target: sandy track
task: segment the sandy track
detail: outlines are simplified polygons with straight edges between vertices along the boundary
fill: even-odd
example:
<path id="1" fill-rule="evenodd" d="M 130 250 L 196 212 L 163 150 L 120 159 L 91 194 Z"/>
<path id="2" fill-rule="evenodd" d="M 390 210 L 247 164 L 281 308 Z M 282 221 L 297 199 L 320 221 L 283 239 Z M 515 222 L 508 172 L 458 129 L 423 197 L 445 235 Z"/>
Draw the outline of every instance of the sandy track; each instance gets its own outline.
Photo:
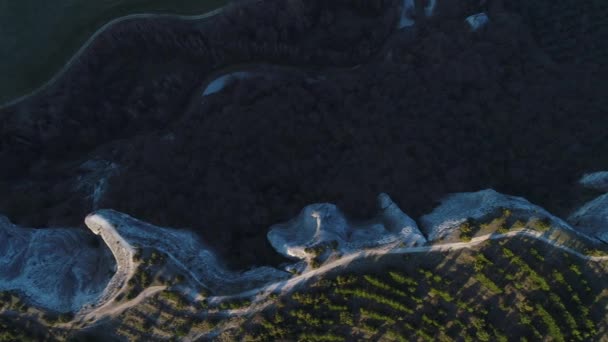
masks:
<path id="1" fill-rule="evenodd" d="M 561 245 L 555 241 L 544 236 L 544 233 L 527 229 L 522 229 L 500 234 L 494 233 L 476 237 L 468 242 L 462 242 L 414 247 L 398 248 L 394 248 L 390 245 L 374 249 L 356 252 L 345 256 L 335 261 L 325 264 L 318 268 L 307 272 L 284 281 L 278 282 L 230 296 L 217 296 L 208 298 L 209 303 L 218 303 L 226 300 L 250 297 L 255 297 L 256 301 L 265 299 L 270 294 L 274 292 L 279 292 L 286 294 L 301 286 L 314 277 L 322 275 L 340 267 L 344 267 L 356 260 L 369 257 L 396 254 L 404 254 L 438 252 L 447 252 L 470 248 L 481 244 L 489 240 L 498 240 L 518 236 L 530 237 L 548 244 L 558 249 L 562 250 L 585 260 L 597 262 L 608 261 L 608 256 L 591 256 L 585 255 L 569 247 Z M 243 309 L 229 310 L 222 312 L 228 316 L 245 316 L 262 310 L 272 303 L 266 303 L 262 305 L 255 305 L 251 308 Z M 195 340 L 212 335 L 218 334 L 217 330 L 208 333 L 200 334 L 187 338 L 187 340 Z"/>

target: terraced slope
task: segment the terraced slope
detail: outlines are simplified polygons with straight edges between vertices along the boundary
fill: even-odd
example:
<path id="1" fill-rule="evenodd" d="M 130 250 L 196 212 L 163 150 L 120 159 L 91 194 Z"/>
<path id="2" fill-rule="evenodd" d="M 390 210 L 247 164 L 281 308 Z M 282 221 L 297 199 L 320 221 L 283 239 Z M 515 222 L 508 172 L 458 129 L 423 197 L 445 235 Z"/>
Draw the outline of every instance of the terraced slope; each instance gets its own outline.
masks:
<path id="1" fill-rule="evenodd" d="M 452 341 L 459 335 L 466 341 L 504 341 L 516 338 L 538 339 L 548 335 L 556 341 L 584 341 L 597 340 L 608 333 L 608 321 L 605 308 L 608 303 L 608 295 L 603 284 L 608 280 L 606 264 L 588 264 L 569 254 L 555 251 L 545 244 L 520 237 L 509 240 L 492 242 L 474 250 L 465 250 L 457 252 L 384 257 L 373 263 L 357 263 L 327 278 L 320 279 L 306 289 L 280 299 L 276 305 L 248 319 L 246 324 L 224 334 L 253 341 L 295 338 L 305 341 L 381 340 L 386 341 Z"/>
<path id="2" fill-rule="evenodd" d="M 459 337 L 467 341 L 504 341 L 523 338 L 534 340 L 549 337 L 556 341 L 596 341 L 608 336 L 606 310 L 608 295 L 604 285 L 608 278 L 608 265 L 605 260 L 591 261 L 566 249 L 557 248 L 532 236 L 519 235 L 495 240 L 452 251 L 448 249 L 423 253 L 389 254 L 358 259 L 314 278 L 293 292 L 260 293 L 251 297 L 225 299 L 220 302 L 209 300 L 192 302 L 176 290 L 163 291 L 152 296 L 110 321 L 106 321 L 75 334 L 110 332 L 114 338 L 157 340 L 175 337 L 189 340 L 212 341 L 240 340 L 247 341 L 291 340 L 306 341 L 456 341 Z"/>

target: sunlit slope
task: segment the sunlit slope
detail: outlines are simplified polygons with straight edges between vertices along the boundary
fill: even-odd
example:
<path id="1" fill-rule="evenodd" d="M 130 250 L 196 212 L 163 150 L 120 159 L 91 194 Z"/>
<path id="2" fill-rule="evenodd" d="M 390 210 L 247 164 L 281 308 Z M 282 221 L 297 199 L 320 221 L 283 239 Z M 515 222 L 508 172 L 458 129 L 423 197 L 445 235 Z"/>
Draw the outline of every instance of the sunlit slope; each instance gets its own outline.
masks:
<path id="1" fill-rule="evenodd" d="M 356 263 L 336 275 L 322 278 L 306 289 L 282 298 L 276 305 L 252 317 L 240 331 L 236 329 L 226 334 L 247 340 L 258 341 L 295 337 L 299 340 L 316 341 L 378 340 L 387 341 L 452 341 L 458 335 L 466 341 L 507 341 L 507 337 L 534 340 L 549 336 L 555 341 L 583 341 L 597 340 L 607 336 L 605 307 L 608 302 L 608 293 L 604 290 L 606 279 L 606 263 L 588 263 L 568 253 L 558 251 L 544 243 L 523 237 L 519 237 L 498 241 L 491 241 L 477 249 L 445 253 L 422 254 L 384 257 L 372 263 Z"/>

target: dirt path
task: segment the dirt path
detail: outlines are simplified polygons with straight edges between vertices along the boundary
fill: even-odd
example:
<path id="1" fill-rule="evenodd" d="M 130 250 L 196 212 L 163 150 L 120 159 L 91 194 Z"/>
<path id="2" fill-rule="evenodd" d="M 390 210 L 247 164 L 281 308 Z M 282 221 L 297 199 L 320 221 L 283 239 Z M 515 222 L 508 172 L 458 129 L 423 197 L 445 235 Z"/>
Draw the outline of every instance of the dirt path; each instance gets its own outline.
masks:
<path id="1" fill-rule="evenodd" d="M 224 6 L 212 11 L 199 15 L 188 16 L 184 15 L 164 14 L 133 14 L 117 18 L 108 22 L 92 34 L 89 38 L 67 62 L 52 78 L 43 84 L 41 86 L 26 94 L 11 100 L 3 104 L 0 104 L 0 110 L 18 103 L 51 87 L 61 78 L 80 57 L 96 38 L 111 27 L 121 22 L 133 19 L 152 18 L 176 18 L 182 20 L 198 20 L 212 17 L 220 13 L 224 10 Z"/>
<path id="2" fill-rule="evenodd" d="M 218 303 L 226 300 L 249 297 L 255 297 L 254 302 L 264 300 L 270 293 L 279 292 L 285 294 L 304 284 L 312 278 L 321 275 L 338 268 L 343 267 L 358 259 L 374 256 L 380 256 L 394 254 L 404 254 L 453 251 L 469 248 L 479 245 L 489 240 L 498 240 L 518 236 L 524 236 L 533 238 L 548 244 L 558 249 L 565 251 L 582 259 L 597 262 L 608 261 L 608 256 L 591 256 L 585 255 L 571 248 L 562 245 L 544 236 L 544 233 L 526 229 L 522 229 L 500 234 L 493 233 L 477 237 L 468 242 L 462 242 L 415 247 L 397 248 L 393 248 L 389 245 L 374 249 L 356 252 L 345 256 L 335 261 L 325 264 L 318 268 L 294 277 L 287 280 L 275 283 L 234 295 L 228 296 L 220 296 L 208 298 L 209 303 Z M 258 312 L 272 303 L 266 303 L 261 305 L 255 305 L 250 308 L 232 310 L 228 310 L 224 312 L 227 316 L 243 316 Z M 195 340 L 218 332 L 214 331 L 209 333 L 201 334 L 193 336 L 187 340 Z"/>
<path id="3" fill-rule="evenodd" d="M 103 317 L 113 316 L 117 316 L 126 310 L 139 304 L 145 299 L 158 293 L 165 290 L 168 287 L 163 285 L 164 286 L 155 286 L 149 287 L 143 290 L 138 296 L 133 299 L 129 301 L 123 302 L 116 305 L 108 305 L 100 308 L 89 313 L 83 317 L 83 321 L 91 320 L 95 321 L 97 319 Z"/>
<path id="4" fill-rule="evenodd" d="M 240 293 L 228 296 L 214 296 L 207 299 L 210 304 L 217 304 L 226 300 L 245 298 L 252 298 L 253 306 L 231 310 L 226 310 L 219 312 L 227 317 L 239 317 L 246 316 L 264 309 L 273 303 L 266 301 L 269 294 L 274 293 L 287 294 L 306 283 L 313 278 L 327 273 L 341 267 L 345 267 L 356 260 L 383 255 L 440 252 L 447 252 L 474 247 L 490 240 L 498 240 L 518 236 L 525 236 L 541 241 L 585 260 L 597 262 L 608 260 L 608 256 L 588 256 L 546 237 L 544 233 L 526 229 L 522 229 L 501 234 L 494 233 L 476 237 L 470 241 L 423 246 L 398 248 L 396 243 L 390 244 L 373 249 L 359 251 L 345 255 L 338 259 L 325 264 L 316 269 L 312 269 L 300 275 Z M 87 218 L 87 225 L 94 232 L 100 235 L 108 244 L 117 260 L 118 269 L 98 305 L 90 310 L 79 313 L 73 321 L 66 324 L 66 326 L 84 322 L 88 325 L 95 324 L 105 317 L 115 317 L 126 310 L 139 304 L 147 298 L 165 290 L 167 286 L 154 286 L 146 288 L 134 299 L 124 302 L 119 302 L 115 300 L 119 294 L 124 292 L 128 285 L 128 281 L 133 275 L 137 267 L 132 258 L 133 248 L 115 230 L 112 225 L 96 215 Z M 187 338 L 195 340 L 218 331 L 195 335 Z"/>
<path id="5" fill-rule="evenodd" d="M 356 252 L 345 256 L 332 262 L 325 264 L 318 268 L 307 272 L 284 281 L 271 284 L 234 295 L 226 296 L 218 296 L 208 298 L 208 302 L 212 304 L 221 302 L 226 300 L 253 296 L 257 294 L 266 292 L 271 293 L 279 289 L 285 292 L 288 292 L 299 285 L 316 276 L 321 275 L 339 267 L 343 267 L 358 259 L 375 256 L 380 256 L 394 254 L 403 254 L 435 252 L 452 251 L 473 247 L 481 244 L 488 240 L 497 240 L 517 236 L 526 236 L 534 238 L 574 255 L 582 259 L 599 262 L 608 260 L 608 256 L 591 256 L 585 255 L 571 248 L 559 244 L 553 240 L 543 237 L 544 233 L 525 229 L 522 229 L 502 234 L 489 234 L 477 237 L 468 242 L 463 242 L 414 247 L 398 248 L 394 248 L 390 245 L 378 248 Z"/>

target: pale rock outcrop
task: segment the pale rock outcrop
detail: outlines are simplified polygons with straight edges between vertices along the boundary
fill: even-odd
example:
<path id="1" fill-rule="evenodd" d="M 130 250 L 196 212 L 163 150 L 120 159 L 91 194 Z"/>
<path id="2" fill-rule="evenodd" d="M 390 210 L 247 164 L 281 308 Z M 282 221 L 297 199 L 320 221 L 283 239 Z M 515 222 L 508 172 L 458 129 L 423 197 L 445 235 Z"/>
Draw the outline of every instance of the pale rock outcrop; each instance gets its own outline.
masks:
<path id="1" fill-rule="evenodd" d="M 273 247 L 281 254 L 288 257 L 299 259 L 305 259 L 312 256 L 308 249 L 320 244 L 336 242 L 338 251 L 345 253 L 350 253 L 365 248 L 377 247 L 391 243 L 402 243 L 406 245 L 424 244 L 426 241 L 413 220 L 401 211 L 388 195 L 382 193 L 378 198 L 380 212 L 378 216 L 368 222 L 360 223 L 349 222 L 342 212 L 334 204 L 315 204 L 305 207 L 297 217 L 285 223 L 274 225 L 268 233 L 268 239 Z"/>
<path id="2" fill-rule="evenodd" d="M 404 0 L 401 7 L 401 11 L 399 24 L 399 28 L 403 28 L 413 26 L 415 23 L 414 15 L 415 17 L 415 5 L 414 0 Z"/>
<path id="3" fill-rule="evenodd" d="M 140 221 L 128 215 L 111 210 L 101 210 L 88 216 L 86 222 L 90 229 L 101 235 L 108 244 L 116 258 L 119 272 L 127 274 L 132 267 L 132 258 L 133 248 L 142 247 L 148 247 L 153 248 L 168 255 L 167 262 L 183 270 L 195 282 L 217 293 L 226 293 L 235 288 L 240 288 L 245 284 L 252 287 L 261 285 L 271 281 L 276 281 L 287 277 L 288 273 L 269 267 L 260 267 L 241 272 L 231 271 L 225 268 L 210 249 L 201 240 L 194 232 L 160 227 Z M 114 276 L 112 286 L 106 291 L 108 298 L 113 290 L 129 279 L 122 276 Z"/>
<path id="4" fill-rule="evenodd" d="M 604 192 L 608 192 L 608 171 L 600 171 L 602 172 L 597 172 L 586 174 L 580 179 L 579 183 L 583 186 L 587 188 Z"/>
<path id="5" fill-rule="evenodd" d="M 465 21 L 469 26 L 472 31 L 477 31 L 481 29 L 486 26 L 489 22 L 489 18 L 487 14 L 485 13 L 477 13 L 466 18 Z"/>
<path id="6" fill-rule="evenodd" d="M 77 311 L 89 303 L 97 301 L 108 283 L 116 266 L 114 261 L 102 244 L 95 243 L 95 237 L 87 231 L 75 228 L 65 229 L 48 228 L 44 229 L 25 228 L 14 225 L 5 216 L 0 216 L 0 290 L 17 290 L 32 304 L 47 309 L 60 312 Z"/>
<path id="7" fill-rule="evenodd" d="M 96 235 L 100 235 L 103 240 L 112 253 L 116 261 L 116 271 L 105 289 L 103 294 L 98 302 L 104 303 L 115 298 L 123 287 L 133 275 L 136 270 L 137 266 L 134 262 L 133 258 L 136 252 L 133 246 L 122 238 L 122 237 L 116 230 L 114 226 L 99 215 L 92 214 L 85 217 L 85 223 L 90 230 Z"/>
<path id="8" fill-rule="evenodd" d="M 605 194 L 585 204 L 571 215 L 567 220 L 579 231 L 583 233 L 596 238 L 608 244 L 608 194 Z"/>
<path id="9" fill-rule="evenodd" d="M 428 0 L 425 7 L 424 8 L 424 12 L 427 17 L 431 17 L 435 12 L 437 5 L 438 0 Z"/>
<path id="10" fill-rule="evenodd" d="M 420 220 L 424 234 L 426 234 L 429 241 L 434 241 L 449 235 L 469 218 L 475 219 L 479 219 L 485 216 L 496 212 L 501 209 L 509 209 L 516 215 L 526 217 L 533 217 L 546 219 L 550 220 L 552 226 L 572 230 L 571 226 L 561 219 L 554 216 L 541 207 L 533 204 L 521 197 L 512 196 L 501 194 L 492 189 L 489 189 L 476 192 L 460 193 L 452 194 L 443 199 L 442 203 L 429 214 L 422 216 Z"/>
<path id="11" fill-rule="evenodd" d="M 409 245 L 422 244 L 426 243 L 426 240 L 420 231 L 415 221 L 401 210 L 392 200 L 387 194 L 383 193 L 378 196 L 378 205 L 381 211 L 379 218 L 388 232 L 399 235 L 404 242 Z"/>

